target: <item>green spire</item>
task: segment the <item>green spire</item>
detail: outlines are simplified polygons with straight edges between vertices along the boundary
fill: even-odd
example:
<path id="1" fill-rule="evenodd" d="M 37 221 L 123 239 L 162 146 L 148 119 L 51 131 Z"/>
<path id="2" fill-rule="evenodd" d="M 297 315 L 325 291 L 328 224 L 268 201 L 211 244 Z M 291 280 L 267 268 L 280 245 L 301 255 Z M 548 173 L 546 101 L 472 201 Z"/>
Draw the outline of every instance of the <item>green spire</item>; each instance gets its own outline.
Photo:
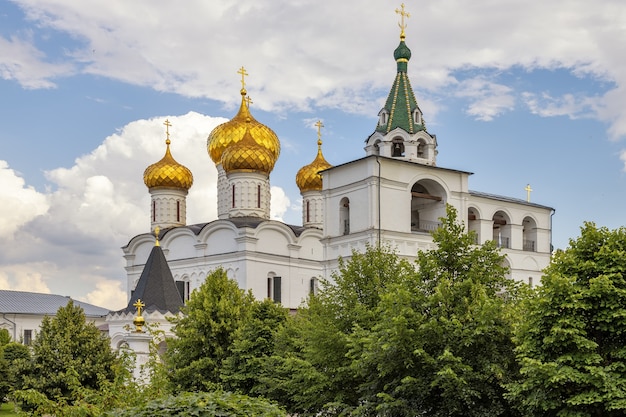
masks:
<path id="1" fill-rule="evenodd" d="M 399 45 L 394 52 L 394 58 L 397 64 L 397 74 L 385 104 L 381 112 L 385 112 L 386 116 L 380 119 L 376 129 L 377 132 L 387 133 L 399 127 L 407 132 L 412 134 L 425 129 L 419 108 L 407 74 L 408 61 L 411 59 L 411 52 L 401 35 L 401 40 Z M 418 120 L 422 123 L 417 123 L 414 118 L 416 111 L 419 115 Z"/>

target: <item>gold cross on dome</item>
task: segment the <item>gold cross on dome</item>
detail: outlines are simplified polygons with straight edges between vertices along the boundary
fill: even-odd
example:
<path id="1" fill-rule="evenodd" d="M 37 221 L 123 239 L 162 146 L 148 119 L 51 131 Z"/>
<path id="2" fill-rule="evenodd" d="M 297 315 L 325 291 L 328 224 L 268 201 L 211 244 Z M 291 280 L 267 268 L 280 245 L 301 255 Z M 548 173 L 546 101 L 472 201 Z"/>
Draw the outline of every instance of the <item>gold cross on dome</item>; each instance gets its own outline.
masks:
<path id="1" fill-rule="evenodd" d="M 236 72 L 241 75 L 241 79 L 242 89 L 246 88 L 245 87 L 245 76 L 249 75 L 246 71 L 244 67 L 243 66 Z"/>
<path id="2" fill-rule="evenodd" d="M 320 119 L 315 124 L 315 125 L 318 129 L 317 136 L 318 134 L 318 142 L 321 142 L 321 128 L 325 126 L 323 124 Z"/>
<path id="3" fill-rule="evenodd" d="M 401 10 L 397 9 L 394 11 L 401 16 L 401 22 L 399 23 L 398 24 L 401 29 L 401 38 L 405 38 L 405 34 L 404 30 L 407 26 L 405 22 L 405 17 L 410 19 L 410 13 L 406 12 L 404 3 L 402 3 L 401 6 Z"/>
<path id="4" fill-rule="evenodd" d="M 530 185 L 531 184 L 527 184 L 527 185 L 524 189 L 527 193 L 527 202 L 530 202 L 530 195 L 531 191 L 533 191 Z"/>
<path id="5" fill-rule="evenodd" d="M 249 105 L 254 103 L 253 102 L 250 96 L 246 96 L 244 100 L 246 101 L 248 109 L 251 106 Z"/>
<path id="6" fill-rule="evenodd" d="M 158 225 L 154 230 L 156 240 L 155 241 L 155 246 L 160 246 L 159 240 L 160 228 Z"/>
<path id="7" fill-rule="evenodd" d="M 172 126 L 172 125 L 167 118 L 166 121 L 163 123 L 166 127 L 166 138 L 168 142 L 170 137 L 169 131 L 169 127 Z"/>
<path id="8" fill-rule="evenodd" d="M 137 308 L 137 316 L 140 317 L 141 317 L 142 310 L 145 305 L 141 300 L 142 299 L 139 299 L 132 305 Z"/>

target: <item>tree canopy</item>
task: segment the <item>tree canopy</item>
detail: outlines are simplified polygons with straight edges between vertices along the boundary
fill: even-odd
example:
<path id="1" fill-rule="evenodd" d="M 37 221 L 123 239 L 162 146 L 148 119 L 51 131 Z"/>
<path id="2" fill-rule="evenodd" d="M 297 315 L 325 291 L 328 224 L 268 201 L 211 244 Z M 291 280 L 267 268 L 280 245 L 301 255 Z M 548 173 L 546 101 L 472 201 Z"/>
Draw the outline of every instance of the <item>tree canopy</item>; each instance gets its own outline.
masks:
<path id="1" fill-rule="evenodd" d="M 585 223 L 578 238 L 571 241 L 568 249 L 557 253 L 545 274 L 536 296 L 526 303 L 522 322 L 516 334 L 518 341 L 517 355 L 521 368 L 521 381 L 509 385 L 509 396 L 526 415 L 557 416 L 561 417 L 624 416 L 626 410 L 626 227 L 613 230 L 597 227 L 592 223 Z"/>
<path id="2" fill-rule="evenodd" d="M 225 271 L 220 268 L 209 274 L 203 284 L 191 294 L 190 301 L 180 310 L 183 314 L 174 319 L 174 338 L 168 339 L 168 347 L 166 355 L 166 364 L 169 371 L 173 389 L 177 392 L 198 390 L 206 391 L 221 387 L 220 371 L 224 360 L 230 355 L 236 333 L 250 317 L 254 299 L 251 293 L 242 291 L 234 280 L 229 279 Z"/>

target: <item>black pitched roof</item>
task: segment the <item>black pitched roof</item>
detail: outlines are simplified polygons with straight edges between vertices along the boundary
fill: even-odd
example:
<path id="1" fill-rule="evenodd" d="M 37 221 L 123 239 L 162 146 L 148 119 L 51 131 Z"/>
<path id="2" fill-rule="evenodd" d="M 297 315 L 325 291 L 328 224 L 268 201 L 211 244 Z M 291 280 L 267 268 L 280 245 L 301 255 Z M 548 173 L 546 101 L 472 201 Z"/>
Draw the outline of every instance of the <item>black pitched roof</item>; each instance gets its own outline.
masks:
<path id="1" fill-rule="evenodd" d="M 133 306 L 139 298 L 145 305 L 145 311 L 148 312 L 158 311 L 162 313 L 170 312 L 177 313 L 183 305 L 183 301 L 175 283 L 173 276 L 160 246 L 154 246 L 149 256 L 136 287 L 126 308 L 120 311 L 124 313 L 135 313 L 137 308 Z"/>

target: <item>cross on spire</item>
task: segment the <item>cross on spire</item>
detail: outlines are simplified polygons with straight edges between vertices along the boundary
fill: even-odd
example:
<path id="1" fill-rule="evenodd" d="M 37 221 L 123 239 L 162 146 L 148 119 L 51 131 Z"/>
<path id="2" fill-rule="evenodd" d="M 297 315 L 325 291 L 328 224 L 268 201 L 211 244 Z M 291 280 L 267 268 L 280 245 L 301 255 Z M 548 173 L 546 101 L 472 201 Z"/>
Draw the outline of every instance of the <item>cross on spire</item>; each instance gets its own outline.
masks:
<path id="1" fill-rule="evenodd" d="M 166 127 L 166 141 L 168 145 L 170 141 L 169 127 L 172 126 L 172 125 L 167 118 L 166 121 L 163 123 Z"/>
<path id="2" fill-rule="evenodd" d="M 137 310 L 137 316 L 140 317 L 142 316 L 142 310 L 144 306 L 145 308 L 145 303 L 142 302 L 141 299 L 138 299 L 133 305 Z"/>
<path id="3" fill-rule="evenodd" d="M 396 9 L 395 12 L 401 16 L 401 22 L 399 23 L 398 24 L 401 29 L 401 33 L 400 35 L 401 39 L 405 39 L 405 33 L 404 31 L 407 26 L 405 22 L 405 17 L 410 19 L 410 13 L 406 12 L 404 3 L 401 4 L 401 9 Z"/>
<path id="4" fill-rule="evenodd" d="M 320 119 L 315 124 L 315 125 L 318 129 L 317 133 L 318 139 L 318 144 L 320 147 L 322 142 L 321 139 L 321 128 L 325 126 L 323 124 Z"/>
<path id="5" fill-rule="evenodd" d="M 254 103 L 253 102 L 250 96 L 247 96 L 243 99 L 246 101 L 248 109 L 251 106 L 249 105 Z"/>
<path id="6" fill-rule="evenodd" d="M 527 185 L 524 189 L 527 193 L 527 202 L 530 202 L 530 193 L 533 191 L 530 185 L 531 184 L 527 184 Z"/>
<path id="7" fill-rule="evenodd" d="M 241 75 L 241 79 L 242 89 L 245 89 L 245 76 L 249 75 L 246 71 L 244 67 L 243 66 L 236 72 Z"/>

